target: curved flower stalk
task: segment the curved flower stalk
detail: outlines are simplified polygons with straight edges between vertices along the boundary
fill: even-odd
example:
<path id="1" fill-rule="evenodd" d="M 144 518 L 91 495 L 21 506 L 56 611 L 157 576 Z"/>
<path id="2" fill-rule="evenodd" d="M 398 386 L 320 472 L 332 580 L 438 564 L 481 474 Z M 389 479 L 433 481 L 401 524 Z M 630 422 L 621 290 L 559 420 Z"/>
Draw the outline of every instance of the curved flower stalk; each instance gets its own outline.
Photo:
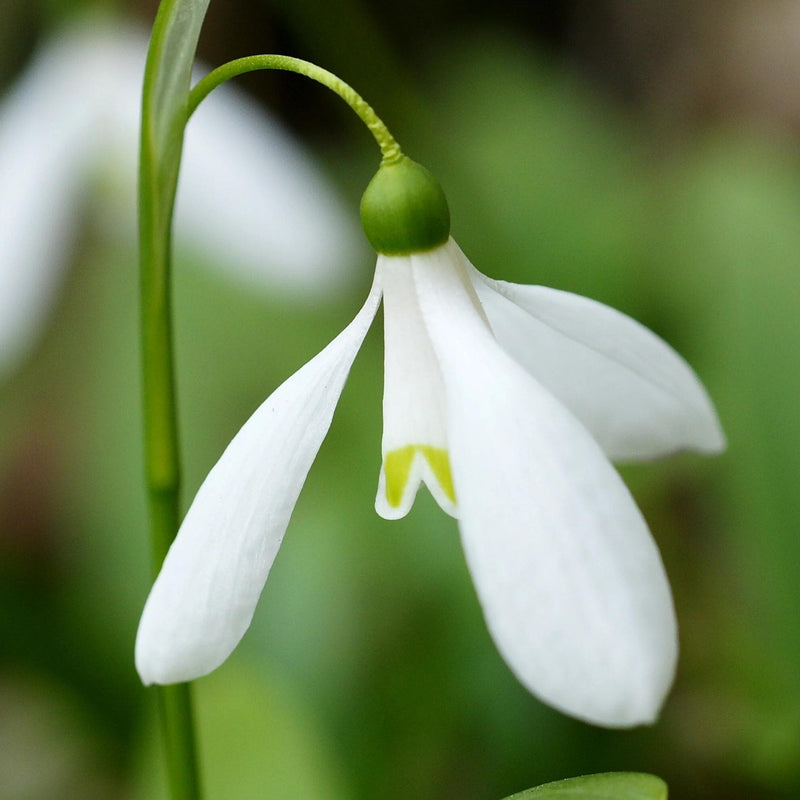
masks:
<path id="1" fill-rule="evenodd" d="M 466 557 L 490 631 L 503 657 L 522 683 L 545 702 L 593 724 L 624 727 L 653 721 L 672 682 L 677 654 L 677 630 L 669 587 L 657 548 L 638 509 L 608 458 L 649 458 L 685 448 L 712 454 L 724 448 L 724 437 L 707 394 L 687 363 L 658 337 L 628 317 L 589 299 L 539 286 L 522 286 L 490 280 L 474 269 L 449 234 L 449 214 L 442 191 L 428 171 L 402 156 L 386 159 L 361 201 L 366 234 L 379 253 L 373 286 L 361 311 L 336 339 L 274 392 L 239 431 L 199 490 L 147 600 L 137 636 L 135 663 L 145 684 L 185 681 L 210 672 L 226 659 L 246 631 L 307 474 L 329 426 L 347 374 L 382 298 L 385 323 L 384 427 L 376 511 L 390 520 L 407 514 L 421 482 L 426 484 L 443 510 L 457 519 Z"/>
<path id="2" fill-rule="evenodd" d="M 0 376 L 18 364 L 35 340 L 56 295 L 78 225 L 82 200 L 100 169 L 119 184 L 122 208 L 111 206 L 111 217 L 132 238 L 142 74 L 147 50 L 147 34 L 117 20 L 88 18 L 48 40 L 0 104 Z M 264 284 L 282 291 L 307 293 L 318 297 L 345 283 L 358 246 L 355 230 L 330 186 L 290 136 L 241 93 L 227 86 L 210 99 L 187 132 L 176 216 L 176 239 L 252 285 Z M 297 210 L 313 209 L 310 216 Z"/>

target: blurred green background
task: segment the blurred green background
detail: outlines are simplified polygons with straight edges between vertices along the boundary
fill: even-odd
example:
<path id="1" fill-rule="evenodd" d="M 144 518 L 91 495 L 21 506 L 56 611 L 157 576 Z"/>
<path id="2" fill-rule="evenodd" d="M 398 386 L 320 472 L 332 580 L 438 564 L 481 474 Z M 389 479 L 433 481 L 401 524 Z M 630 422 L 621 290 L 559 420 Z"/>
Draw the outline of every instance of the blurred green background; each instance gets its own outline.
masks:
<path id="1" fill-rule="evenodd" d="M 375 107 L 410 154 L 436 172 L 450 199 L 454 235 L 478 268 L 497 278 L 562 287 L 606 302 L 648 324 L 684 354 L 710 389 L 729 439 L 729 451 L 716 460 L 690 456 L 622 468 L 663 552 L 680 620 L 682 652 L 677 682 L 656 726 L 624 733 L 592 728 L 542 706 L 516 682 L 488 639 L 454 526 L 423 491 L 407 519 L 385 523 L 372 510 L 380 460 L 381 334 L 377 323 L 356 362 L 328 437 L 300 499 L 250 632 L 225 667 L 197 683 L 199 730 L 208 800 L 266 798 L 496 799 L 545 781 L 596 771 L 633 770 L 657 773 L 684 800 L 800 797 L 800 413 L 800 2 L 771 0 L 601 0 L 377 3 L 366 0 L 212 2 L 199 50 L 209 64 L 257 52 L 284 52 L 320 63 L 350 81 Z M 33 355 L 0 385 L 0 798 L 4 800 L 162 798 L 153 697 L 138 682 L 131 657 L 136 624 L 150 583 L 141 464 L 135 253 L 98 224 L 100 197 L 86 199 L 84 224 L 57 307 Z M 365 243 L 356 287 L 327 303 L 253 292 L 180 252 L 175 276 L 178 367 L 187 501 L 234 432 L 274 387 L 327 343 L 357 311 L 369 283 L 374 258 Z M 290 127 L 337 186 L 356 223 L 360 195 L 378 164 L 374 145 L 342 102 L 293 76 L 258 74 L 239 81 Z M 5 0 L 0 6 L 0 83 L 10 87 L 33 53 L 84 2 Z M 113 13 L 150 25 L 156 2 L 118 2 Z"/>

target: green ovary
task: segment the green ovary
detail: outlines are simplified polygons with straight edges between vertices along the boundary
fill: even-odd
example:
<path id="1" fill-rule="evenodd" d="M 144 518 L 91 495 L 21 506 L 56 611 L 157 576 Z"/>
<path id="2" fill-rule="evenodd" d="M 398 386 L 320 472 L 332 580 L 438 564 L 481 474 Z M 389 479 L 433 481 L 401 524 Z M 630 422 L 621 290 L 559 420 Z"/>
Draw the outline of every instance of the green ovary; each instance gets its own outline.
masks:
<path id="1" fill-rule="evenodd" d="M 455 503 L 455 494 L 447 450 L 427 445 L 407 445 L 385 454 L 384 462 L 385 484 L 386 499 L 391 507 L 396 508 L 401 505 L 403 494 L 409 479 L 411 467 L 416 454 L 420 453 L 427 461 L 442 491 L 451 502 Z"/>

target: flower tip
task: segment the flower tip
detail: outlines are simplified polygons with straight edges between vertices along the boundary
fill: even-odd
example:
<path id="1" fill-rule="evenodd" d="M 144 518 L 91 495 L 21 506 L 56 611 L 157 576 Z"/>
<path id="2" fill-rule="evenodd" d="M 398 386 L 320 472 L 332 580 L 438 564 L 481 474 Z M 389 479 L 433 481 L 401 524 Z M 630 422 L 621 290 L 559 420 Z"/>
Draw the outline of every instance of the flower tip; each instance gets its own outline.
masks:
<path id="1" fill-rule="evenodd" d="M 188 663 L 183 659 L 176 658 L 177 652 L 158 653 L 140 634 L 137 638 L 135 653 L 135 664 L 137 672 L 143 685 L 147 687 L 154 685 L 168 685 L 190 681 L 202 676 L 212 670 L 199 668 L 196 663 Z"/>
<path id="2" fill-rule="evenodd" d="M 641 726 L 649 726 L 656 723 L 673 682 L 677 660 L 677 648 L 668 652 L 651 652 L 637 665 L 632 665 L 628 671 L 609 676 L 604 683 L 595 683 L 594 688 L 588 692 L 576 690 L 566 699 L 566 705 L 554 704 L 564 711 L 591 724 L 614 729 L 629 729 Z M 584 688 L 592 685 L 591 677 L 582 683 Z M 599 679 L 599 667 L 592 678 Z"/>
<path id="3" fill-rule="evenodd" d="M 159 679 L 162 675 L 162 671 L 158 668 L 157 663 L 152 654 L 152 648 L 147 645 L 143 636 L 142 624 L 140 624 L 135 646 L 135 667 L 143 686 L 148 687 L 154 685 L 165 685 L 172 682 L 168 680 Z"/>
<path id="4" fill-rule="evenodd" d="M 154 676 L 153 671 L 147 661 L 142 655 L 137 638 L 137 644 L 135 654 L 135 666 L 141 682 L 143 686 L 148 687 L 158 683 Z"/>
<path id="5" fill-rule="evenodd" d="M 673 683 L 677 661 L 677 634 L 672 620 L 665 620 L 662 628 L 648 632 L 644 629 L 632 640 L 617 639 L 612 647 L 607 631 L 589 645 L 588 649 L 572 649 L 568 653 L 554 637 L 549 637 L 550 654 L 539 649 L 537 656 L 520 660 L 521 653 L 497 643 L 503 657 L 520 682 L 536 697 L 559 711 L 589 724 L 614 729 L 625 729 L 655 724 Z"/>
<path id="6" fill-rule="evenodd" d="M 718 455 L 726 451 L 728 445 L 727 438 L 716 410 L 711 399 L 697 378 L 695 378 L 696 389 L 694 403 L 687 403 L 687 409 L 693 409 L 693 413 L 687 415 L 685 419 L 685 430 L 684 449 L 708 456 Z"/>
<path id="7" fill-rule="evenodd" d="M 709 434 L 707 441 L 705 442 L 701 452 L 710 455 L 716 455 L 724 453 L 727 450 L 728 444 L 727 438 L 721 425 L 718 419 L 714 418 L 714 425 Z"/>
<path id="8" fill-rule="evenodd" d="M 148 687 L 155 685 L 155 681 L 151 679 L 137 666 L 137 672 L 139 675 L 140 680 L 143 686 L 147 688 Z"/>
<path id="9" fill-rule="evenodd" d="M 149 600 L 142 615 L 136 637 L 134 658 L 136 670 L 144 686 L 176 684 L 193 680 L 207 674 L 223 662 L 208 641 L 200 641 L 184 634 L 183 638 L 170 628 L 168 614 L 158 614 L 148 607 Z"/>
<path id="10" fill-rule="evenodd" d="M 662 691 L 647 693 L 635 698 L 631 698 L 628 703 L 622 705 L 606 716 L 599 719 L 596 724 L 609 728 L 624 729 L 631 729 L 637 727 L 654 725 L 658 720 L 670 686 L 666 686 Z"/>
<path id="11" fill-rule="evenodd" d="M 571 716 L 590 724 L 611 729 L 631 729 L 636 727 L 653 725 L 657 722 L 672 681 L 665 687 L 659 686 L 656 691 L 650 686 L 644 691 L 638 691 L 629 687 L 621 687 L 619 692 L 610 691 L 604 696 L 596 696 L 577 703 L 572 697 L 563 704 L 553 700 L 549 701 L 554 707 Z"/>

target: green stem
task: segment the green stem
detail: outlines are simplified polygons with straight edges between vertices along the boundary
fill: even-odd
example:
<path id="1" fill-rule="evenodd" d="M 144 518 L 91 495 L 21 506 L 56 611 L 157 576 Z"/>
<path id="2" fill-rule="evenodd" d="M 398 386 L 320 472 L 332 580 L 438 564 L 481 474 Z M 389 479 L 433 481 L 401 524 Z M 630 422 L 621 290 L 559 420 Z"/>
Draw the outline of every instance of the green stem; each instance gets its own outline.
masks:
<path id="1" fill-rule="evenodd" d="M 139 181 L 139 226 L 141 343 L 145 464 L 153 572 L 156 576 L 179 527 L 180 468 L 171 317 L 171 222 L 186 115 L 185 104 L 195 43 L 208 0 L 167 0 L 159 6 L 148 56 L 143 93 Z M 201 800 L 189 684 L 156 687 L 171 800 Z"/>
<path id="2" fill-rule="evenodd" d="M 157 574 L 179 526 L 179 500 L 180 478 L 172 346 L 169 233 L 153 219 L 157 203 L 143 199 L 154 188 L 142 172 L 140 188 L 141 318 L 145 455 L 153 576 Z M 199 800 L 200 794 L 189 685 L 181 684 L 170 686 L 158 686 L 159 707 L 172 800 Z"/>
<path id="3" fill-rule="evenodd" d="M 171 796 L 175 800 L 197 800 L 201 797 L 194 737 L 193 716 L 191 712 L 190 684 L 186 683 L 157 687 L 160 715 L 162 722 L 162 734 L 166 751 L 168 778 Z"/>
<path id="4" fill-rule="evenodd" d="M 297 73 L 316 81 L 330 89 L 346 102 L 365 124 L 372 134 L 381 150 L 383 162 L 388 163 L 399 161 L 402 156 L 401 148 L 382 121 L 367 102 L 350 86 L 332 73 L 304 60 L 286 56 L 269 54 L 245 57 L 227 63 L 215 69 L 196 84 L 190 92 L 188 104 L 188 117 L 192 114 L 203 99 L 215 88 L 226 81 L 239 75 L 258 70 L 275 69 Z"/>

